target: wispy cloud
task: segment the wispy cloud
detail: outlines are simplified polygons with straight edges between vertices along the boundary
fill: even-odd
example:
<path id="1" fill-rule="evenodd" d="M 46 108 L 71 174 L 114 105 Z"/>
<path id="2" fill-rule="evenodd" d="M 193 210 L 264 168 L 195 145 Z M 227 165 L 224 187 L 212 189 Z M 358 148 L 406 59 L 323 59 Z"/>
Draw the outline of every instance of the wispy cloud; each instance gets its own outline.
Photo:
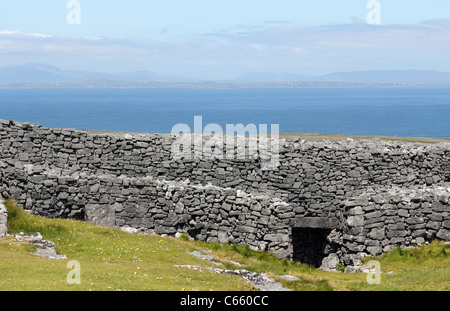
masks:
<path id="1" fill-rule="evenodd" d="M 4 31 L 0 31 L 0 36 L 11 36 L 26 37 L 45 38 L 49 38 L 52 36 L 50 35 L 43 34 L 37 33 L 24 33 L 19 31 L 3 30 Z"/>
<path id="2" fill-rule="evenodd" d="M 374 26 L 356 21 L 348 24 L 307 27 L 290 27 L 286 21 L 267 21 L 267 27 L 241 25 L 176 41 L 164 41 L 100 38 L 85 38 L 59 37 L 36 33 L 24 33 L 8 30 L 0 31 L 0 66 L 38 61 L 48 63 L 69 69 L 77 68 L 107 71 L 138 70 L 139 69 L 206 78 L 229 78 L 246 72 L 255 70 L 292 72 L 307 74 L 320 74 L 335 71 L 347 71 L 377 69 L 430 69 L 450 71 L 450 61 L 448 54 L 450 47 L 450 20 L 440 19 L 415 24 Z"/>
<path id="3" fill-rule="evenodd" d="M 291 21 L 283 20 L 267 20 L 262 22 L 265 24 L 273 25 L 277 24 L 275 25 L 281 25 L 292 24 L 292 22 Z"/>

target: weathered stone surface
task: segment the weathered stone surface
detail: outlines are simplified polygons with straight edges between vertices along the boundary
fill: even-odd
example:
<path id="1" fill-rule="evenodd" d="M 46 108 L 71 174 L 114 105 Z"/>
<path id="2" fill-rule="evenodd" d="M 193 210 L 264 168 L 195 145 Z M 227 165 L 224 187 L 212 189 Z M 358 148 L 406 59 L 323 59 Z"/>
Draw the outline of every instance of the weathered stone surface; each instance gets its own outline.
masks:
<path id="1" fill-rule="evenodd" d="M 360 215 L 361 216 L 351 216 L 347 218 L 347 225 L 351 227 L 362 227 L 364 224 L 364 216 Z"/>
<path id="2" fill-rule="evenodd" d="M 436 234 L 437 238 L 442 239 L 440 240 L 450 241 L 450 230 L 444 229 L 442 229 Z"/>
<path id="3" fill-rule="evenodd" d="M 57 254 L 55 249 L 55 245 L 52 241 L 44 240 L 40 233 L 36 232 L 37 233 L 33 233 L 23 234 L 25 233 L 13 234 L 10 236 L 12 240 L 32 245 L 36 248 L 36 251 L 31 254 L 33 254 L 41 257 L 45 259 L 54 260 L 60 260 L 67 259 L 66 255 Z"/>
<path id="4" fill-rule="evenodd" d="M 334 229 L 338 227 L 338 221 L 337 219 L 333 219 L 321 217 L 302 217 L 304 218 L 300 218 L 295 221 L 295 227 L 300 228 L 310 228 L 329 229 Z"/>
<path id="5" fill-rule="evenodd" d="M 379 241 L 382 241 L 385 237 L 385 228 L 383 227 L 377 227 L 379 228 L 372 229 L 372 231 L 368 234 L 368 238 Z"/>
<path id="6" fill-rule="evenodd" d="M 200 259 L 210 261 L 214 260 L 214 256 L 210 255 L 207 255 L 200 251 L 195 251 L 190 253 L 188 253 Z"/>
<path id="7" fill-rule="evenodd" d="M 338 263 L 340 263 L 340 260 L 338 255 L 336 254 L 330 254 L 330 255 L 324 258 L 322 262 L 322 264 L 320 268 L 324 270 L 336 270 Z"/>
<path id="8" fill-rule="evenodd" d="M 366 248 L 368 249 L 367 250 L 369 254 L 374 255 L 379 255 L 383 253 L 383 248 L 380 246 L 370 246 Z"/>
<path id="9" fill-rule="evenodd" d="M 229 237 L 227 233 L 222 231 L 220 232 L 218 232 L 218 242 L 222 244 L 227 244 L 229 241 Z"/>
<path id="10" fill-rule="evenodd" d="M 89 204 L 85 206 L 86 217 L 85 220 L 93 224 L 106 227 L 116 227 L 116 221 L 115 208 L 108 205 L 103 205 Z"/>

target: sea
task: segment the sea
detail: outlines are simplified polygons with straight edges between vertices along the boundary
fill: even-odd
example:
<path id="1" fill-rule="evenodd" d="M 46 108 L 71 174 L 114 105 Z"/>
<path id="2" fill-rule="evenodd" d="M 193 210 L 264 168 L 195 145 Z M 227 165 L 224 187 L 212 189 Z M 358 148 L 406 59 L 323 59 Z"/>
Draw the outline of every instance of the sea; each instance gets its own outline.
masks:
<path id="1" fill-rule="evenodd" d="M 179 124 L 185 124 L 194 131 L 194 117 L 201 117 L 203 128 L 210 124 L 217 124 L 225 130 L 227 125 L 267 125 L 270 133 L 271 125 L 278 125 L 280 133 L 307 133 L 384 136 L 450 138 L 450 88 L 328 88 L 240 89 L 168 89 L 0 89 L 0 119 L 40 124 L 45 127 L 145 133 L 169 133 Z"/>

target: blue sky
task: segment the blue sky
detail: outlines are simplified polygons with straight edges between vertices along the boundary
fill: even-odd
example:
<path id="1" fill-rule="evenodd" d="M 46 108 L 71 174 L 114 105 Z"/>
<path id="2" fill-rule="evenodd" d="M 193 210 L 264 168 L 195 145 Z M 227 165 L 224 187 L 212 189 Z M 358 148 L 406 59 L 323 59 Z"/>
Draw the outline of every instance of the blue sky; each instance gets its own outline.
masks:
<path id="1" fill-rule="evenodd" d="M 381 6 L 381 25 L 368 25 L 366 21 L 368 0 L 239 0 L 128 0 L 78 0 L 81 5 L 81 25 L 69 25 L 65 19 L 69 11 L 66 7 L 68 0 L 0 0 L 0 66 L 16 65 L 33 62 L 42 62 L 68 69 L 92 70 L 113 72 L 143 70 L 199 78 L 224 79 L 231 78 L 250 72 L 281 72 L 301 74 L 322 74 L 337 71 L 347 71 L 377 69 L 429 69 L 450 71 L 450 59 L 447 55 L 450 47 L 450 0 L 378 0 Z"/>

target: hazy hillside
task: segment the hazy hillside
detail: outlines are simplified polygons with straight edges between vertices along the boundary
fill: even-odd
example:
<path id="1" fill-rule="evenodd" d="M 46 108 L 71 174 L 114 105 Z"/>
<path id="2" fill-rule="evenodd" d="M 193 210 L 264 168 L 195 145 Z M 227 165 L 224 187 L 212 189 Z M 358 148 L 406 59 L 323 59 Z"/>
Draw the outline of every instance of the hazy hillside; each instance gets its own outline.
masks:
<path id="1" fill-rule="evenodd" d="M 445 84 L 450 83 L 450 73 L 435 71 L 409 70 L 377 71 L 342 72 L 332 73 L 326 75 L 316 76 L 299 75 L 282 73 L 253 73 L 244 75 L 237 78 L 236 81 L 243 82 L 276 82 L 299 81 L 309 82 L 313 81 L 328 82 L 357 83 L 366 83 L 407 84 Z"/>
<path id="2" fill-rule="evenodd" d="M 73 79 L 58 68 L 52 66 L 40 64 L 29 64 L 29 65 L 9 67 L 0 68 L 0 83 L 64 83 L 69 82 Z"/>
<path id="3" fill-rule="evenodd" d="M 79 84 L 88 83 L 121 82 L 191 82 L 192 80 L 187 78 L 160 74 L 146 71 L 128 72 L 113 74 L 97 72 L 75 71 L 68 71 L 62 70 L 56 67 L 43 64 L 29 64 L 21 66 L 0 67 L 0 83 L 8 84 L 21 83 L 75 83 Z"/>
<path id="4" fill-rule="evenodd" d="M 309 76 L 296 74 L 282 73 L 250 73 L 241 76 L 234 80 L 234 82 L 274 82 L 297 81 L 310 81 L 316 78 L 313 76 Z"/>
<path id="5" fill-rule="evenodd" d="M 44 64 L 29 64 L 20 66 L 0 67 L 0 84 L 7 84 L 41 83 L 46 84 L 69 84 L 86 85 L 106 83 L 146 83 L 159 82 L 163 83 L 190 82 L 201 82 L 201 81 L 184 77 L 160 74 L 147 71 L 134 71 L 111 74 L 110 73 L 62 70 L 56 67 Z M 318 76 L 312 76 L 288 73 L 249 73 L 232 80 L 211 81 L 209 82 L 244 83 L 268 83 L 293 82 L 329 82 L 352 83 L 395 84 L 446 84 L 450 83 L 450 73 L 435 71 L 407 70 L 396 70 L 392 71 L 367 71 L 331 73 L 326 75 Z"/>
<path id="6" fill-rule="evenodd" d="M 439 84 L 450 83 L 450 73 L 434 71 L 408 70 L 394 70 L 392 71 L 371 71 L 349 72 L 333 73 L 317 78 L 317 80 L 324 81 L 360 83 L 400 83 L 423 84 Z"/>

